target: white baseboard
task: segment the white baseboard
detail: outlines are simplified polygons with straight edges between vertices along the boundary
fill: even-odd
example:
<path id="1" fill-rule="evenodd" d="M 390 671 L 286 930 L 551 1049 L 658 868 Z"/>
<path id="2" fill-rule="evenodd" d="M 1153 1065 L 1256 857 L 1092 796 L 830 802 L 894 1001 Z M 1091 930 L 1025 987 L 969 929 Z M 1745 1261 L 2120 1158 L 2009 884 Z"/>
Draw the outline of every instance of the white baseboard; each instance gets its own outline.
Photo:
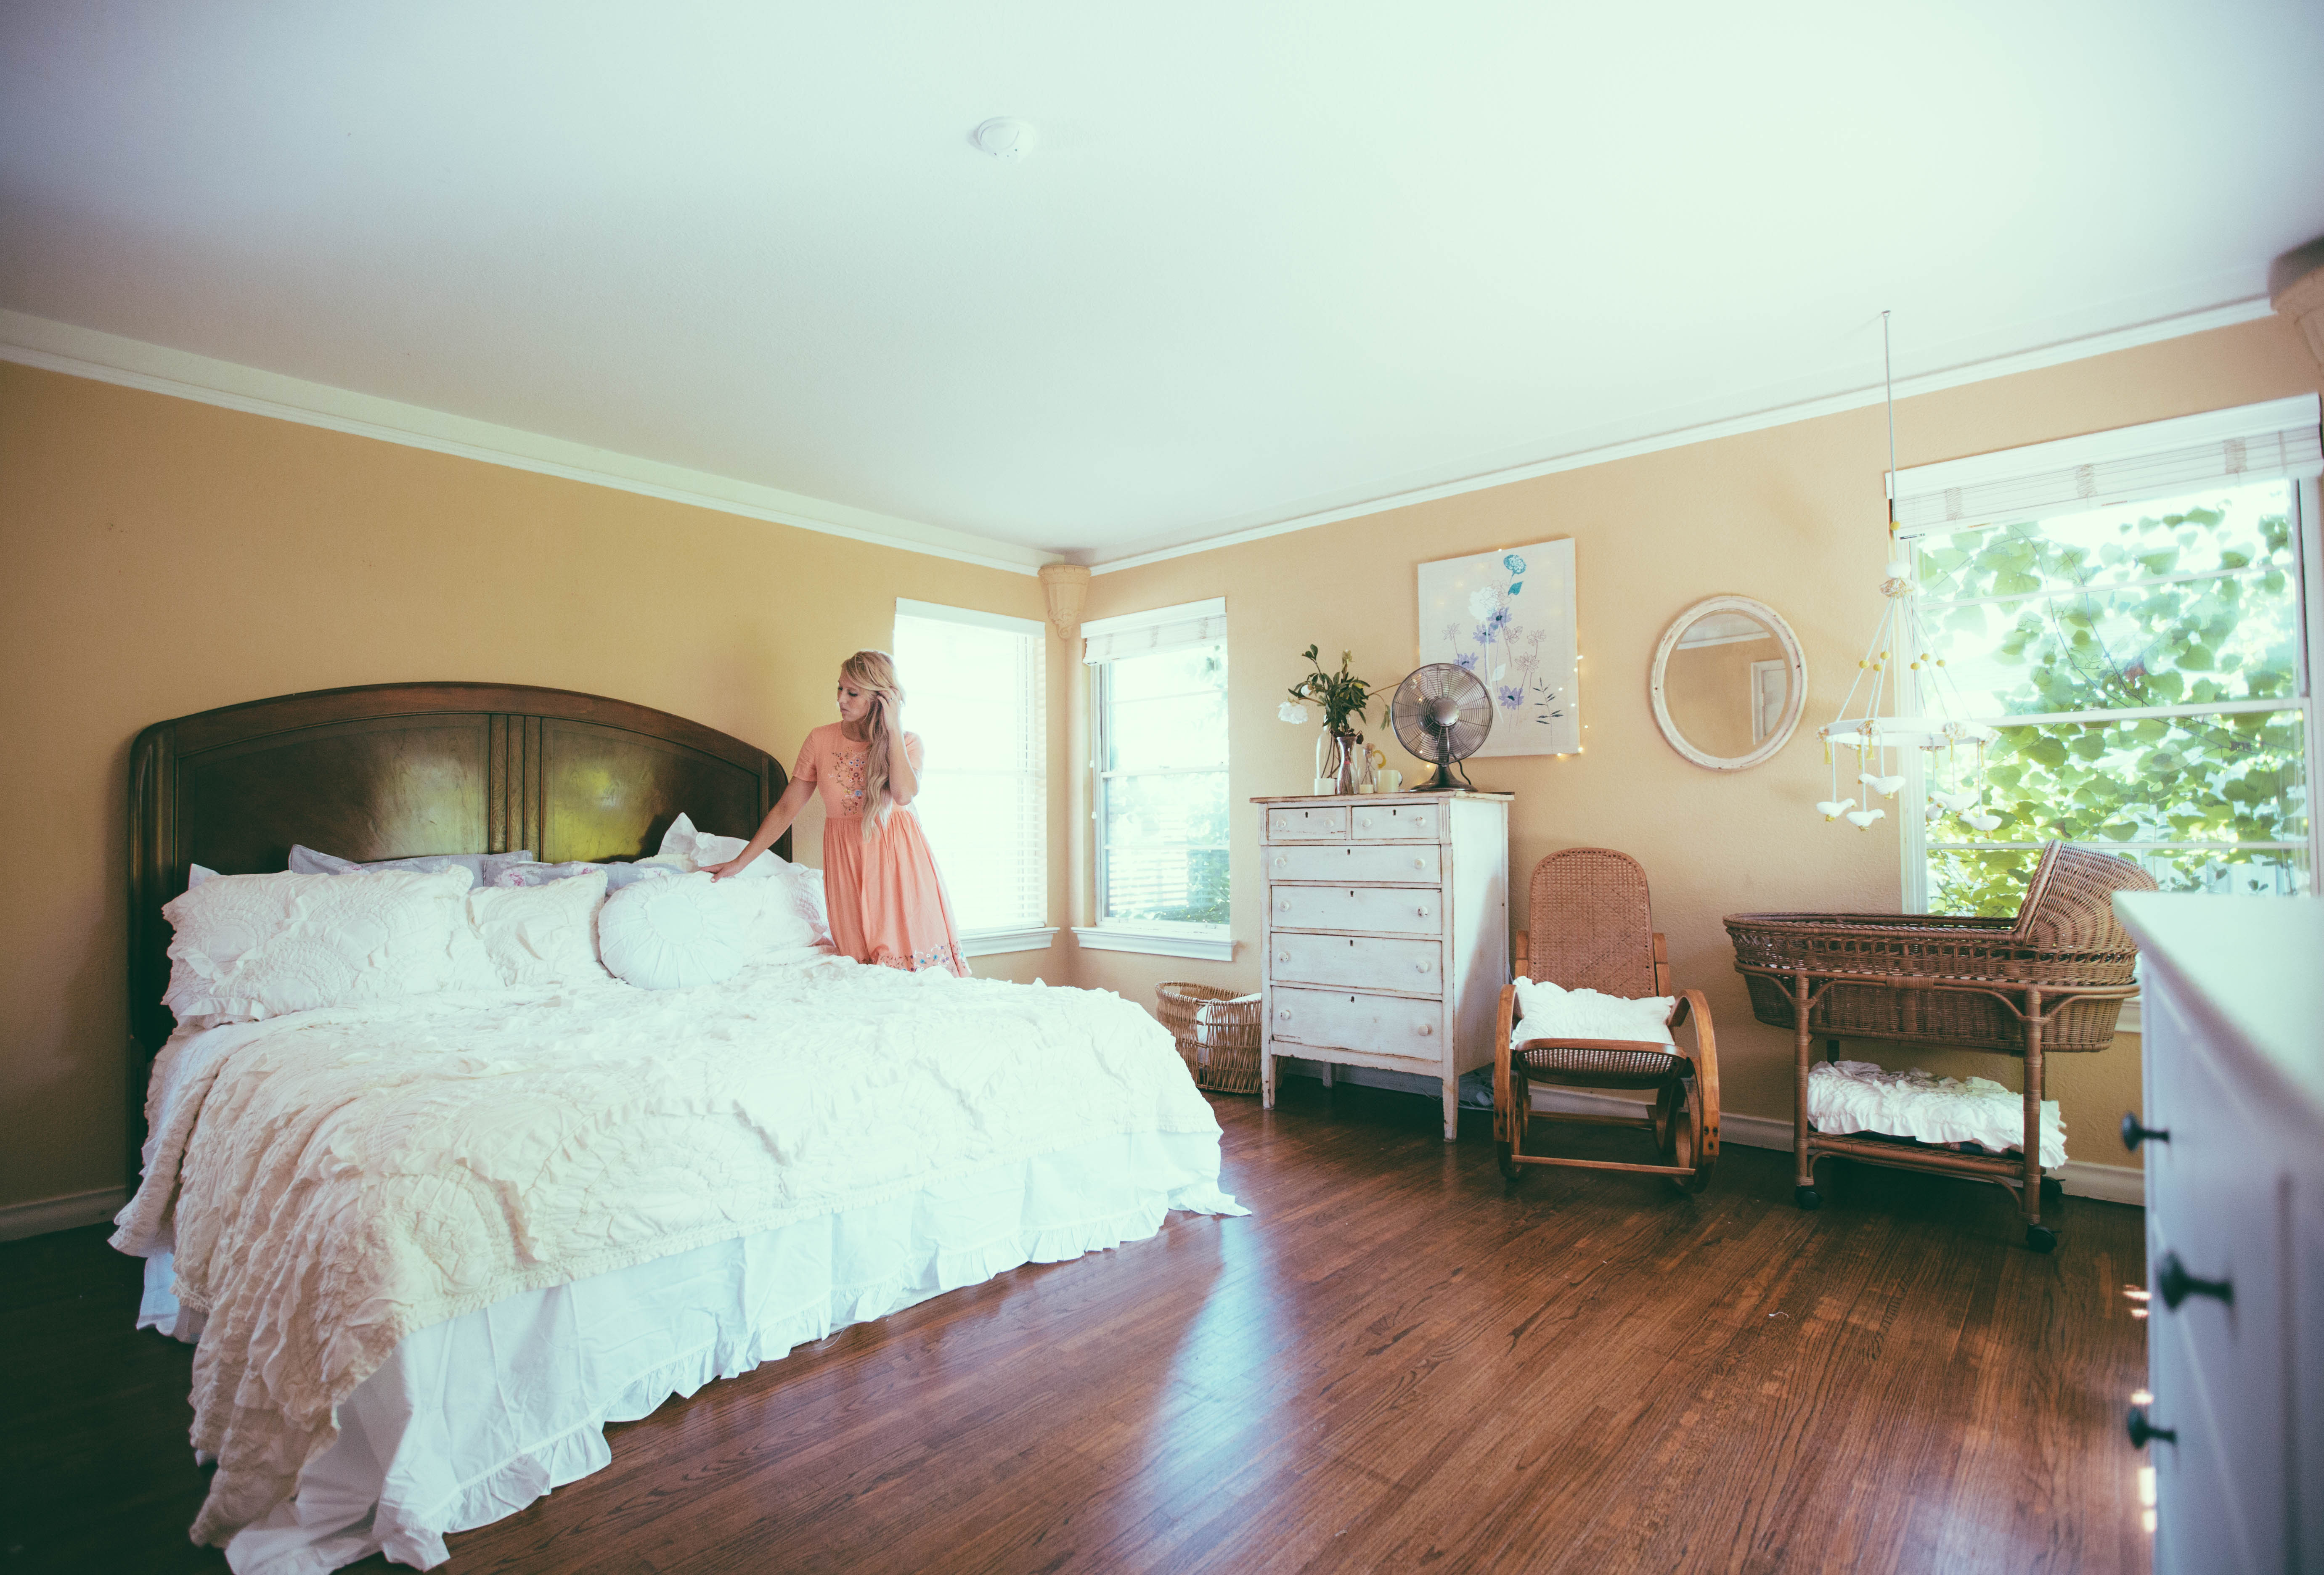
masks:
<path id="1" fill-rule="evenodd" d="M 2067 1194 L 2144 1207 L 2144 1171 L 2139 1167 L 2109 1165 L 2070 1160 L 2052 1174 Z"/>
<path id="2" fill-rule="evenodd" d="M 115 1187 L 0 1207 L 0 1240 L 18 1239 L 107 1221 L 123 1208 L 129 1197 L 126 1188 Z"/>
<path id="3" fill-rule="evenodd" d="M 2052 1174 L 2067 1194 L 2143 1207 L 2144 1174 L 2139 1168 L 2070 1161 Z M 1638 1110 L 1642 1102 L 1603 1091 L 1535 1085 L 1530 1093 L 1535 1112 L 1623 1116 Z M 1787 1151 L 1793 1147 L 1793 1127 L 1789 1120 L 1730 1111 L 1721 1114 L 1721 1142 L 1739 1147 Z M 1434 1079 L 1405 1073 L 1345 1065 L 1333 1068 L 1337 1080 L 1434 1097 L 1439 1086 Z M 1318 1064 L 1285 1057 L 1278 1060 L 1278 1074 L 1317 1076 Z"/>
<path id="4" fill-rule="evenodd" d="M 2140 1206 L 2144 1203 L 2144 1172 L 2137 1167 L 2109 1165 L 2070 1160 L 2051 1174 L 2067 1194 Z M 1735 1112 L 1725 1112 L 1720 1120 L 1721 1142 L 1736 1146 L 1787 1151 L 1793 1147 L 1794 1133 L 1790 1121 Z M 1622 1114 L 1633 1102 L 1601 1091 L 1535 1086 L 1531 1103 L 1535 1111 L 1566 1111 L 1578 1114 Z"/>

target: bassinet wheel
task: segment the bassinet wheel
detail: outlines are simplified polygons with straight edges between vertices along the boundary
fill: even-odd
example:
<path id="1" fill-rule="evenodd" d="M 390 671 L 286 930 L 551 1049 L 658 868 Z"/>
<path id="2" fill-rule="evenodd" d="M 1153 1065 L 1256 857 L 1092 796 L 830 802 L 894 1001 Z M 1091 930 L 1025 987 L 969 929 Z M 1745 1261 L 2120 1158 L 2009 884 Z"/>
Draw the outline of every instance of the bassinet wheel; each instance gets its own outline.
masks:
<path id="1" fill-rule="evenodd" d="M 2040 1253 L 2047 1254 L 2053 1251 L 2058 1240 L 2057 1233 L 2049 1228 L 2039 1224 L 2028 1224 L 2025 1232 L 2025 1245 L 2031 1249 Z"/>
<path id="2" fill-rule="evenodd" d="M 1497 1159 L 1500 1172 L 1507 1182 L 1514 1183 L 1519 1179 L 1523 1167 L 1517 1163 L 1514 1157 L 1515 1151 L 1514 1145 L 1508 1142 L 1497 1142 Z"/>
<path id="3" fill-rule="evenodd" d="M 1821 1201 L 1820 1193 L 1812 1186 L 1801 1185 L 1794 1188 L 1794 1203 L 1802 1211 L 1815 1211 L 1820 1205 Z"/>

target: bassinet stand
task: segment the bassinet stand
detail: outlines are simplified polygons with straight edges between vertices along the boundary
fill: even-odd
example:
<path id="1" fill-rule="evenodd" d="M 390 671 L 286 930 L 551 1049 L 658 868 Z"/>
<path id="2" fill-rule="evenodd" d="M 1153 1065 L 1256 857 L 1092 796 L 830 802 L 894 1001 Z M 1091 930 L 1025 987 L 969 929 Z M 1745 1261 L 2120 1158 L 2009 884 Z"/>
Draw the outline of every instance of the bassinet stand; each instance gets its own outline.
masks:
<path id="1" fill-rule="evenodd" d="M 2126 1000 L 2135 992 L 2136 985 L 2051 987 L 1990 981 L 1950 980 L 1923 975 L 1871 974 L 1849 971 L 1738 963 L 1738 971 L 1776 981 L 1791 999 L 1795 1027 L 1794 1138 L 1795 1203 L 1812 1211 L 1822 1201 L 1813 1184 L 1815 1160 L 1830 1154 L 1877 1165 L 1989 1180 L 2016 1193 L 2029 1248 L 2046 1253 L 2055 1248 L 2057 1232 L 2041 1222 L 2042 1170 L 2040 1160 L 2041 1113 L 2044 1077 L 2042 1039 L 2045 1029 L 2061 1009 L 2078 1000 Z M 2022 1152 L 2018 1156 L 1977 1155 L 1908 1141 L 1882 1142 L 1854 1136 L 1819 1133 L 1809 1123 L 1809 1077 L 1813 1057 L 1812 1013 L 1825 993 L 1839 983 L 1898 990 L 1975 991 L 1996 998 L 2022 1024 L 2024 1073 Z M 1829 1040 L 1835 1055 L 1839 1038 Z"/>
<path id="2" fill-rule="evenodd" d="M 1932 915 L 1759 913 L 1730 916 L 1725 920 L 1759 1021 L 1795 1031 L 1794 1138 L 1795 1202 L 1805 1210 L 1818 1206 L 1813 1164 L 1825 1154 L 1888 1166 L 1990 1180 L 2016 1192 L 2028 1248 L 2049 1253 L 2058 1239 L 2041 1220 L 2040 1136 L 2046 1035 L 2058 1051 L 2096 1051 L 2110 1045 L 2122 1002 L 2135 993 L 2135 946 L 2111 910 L 2115 892 L 2154 889 L 2153 877 L 2125 860 L 2052 842 L 2046 845 L 2014 919 Z M 1840 1037 L 1881 1039 L 2019 1056 L 2024 1061 L 2022 1150 L 2017 1157 L 1962 1153 L 1936 1145 L 1817 1132 L 1808 1120 L 1812 1041 L 1821 1032 L 1836 1050 Z"/>

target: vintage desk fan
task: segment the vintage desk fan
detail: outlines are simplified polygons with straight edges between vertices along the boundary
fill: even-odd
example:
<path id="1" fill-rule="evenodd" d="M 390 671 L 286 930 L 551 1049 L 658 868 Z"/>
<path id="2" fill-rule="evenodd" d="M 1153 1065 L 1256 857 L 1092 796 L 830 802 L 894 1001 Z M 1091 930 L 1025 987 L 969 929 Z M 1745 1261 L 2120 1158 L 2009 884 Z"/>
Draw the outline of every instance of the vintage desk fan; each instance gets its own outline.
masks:
<path id="1" fill-rule="evenodd" d="M 1456 767 L 1480 748 L 1489 734 L 1493 719 L 1491 697 L 1484 683 L 1466 669 L 1452 663 L 1434 663 L 1416 668 L 1399 683 L 1389 702 L 1390 724 L 1400 744 L 1416 759 L 1434 764 L 1434 775 L 1414 790 L 1435 792 L 1477 789 Z"/>

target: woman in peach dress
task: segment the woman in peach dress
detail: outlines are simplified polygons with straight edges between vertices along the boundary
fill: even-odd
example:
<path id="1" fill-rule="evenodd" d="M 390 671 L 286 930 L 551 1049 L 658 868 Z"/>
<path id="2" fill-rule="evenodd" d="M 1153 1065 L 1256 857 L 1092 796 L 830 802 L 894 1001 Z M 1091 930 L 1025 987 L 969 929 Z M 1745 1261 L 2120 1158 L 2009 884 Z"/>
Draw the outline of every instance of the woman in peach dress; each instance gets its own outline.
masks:
<path id="1" fill-rule="evenodd" d="M 938 968 L 966 977 L 955 922 L 930 848 L 910 805 L 917 796 L 924 751 L 918 735 L 904 732 L 899 719 L 904 695 L 887 652 L 858 651 L 843 665 L 836 691 L 841 721 L 813 729 L 803 744 L 789 785 L 747 847 L 733 860 L 708 868 L 718 880 L 738 872 L 779 837 L 818 788 L 827 814 L 823 841 L 826 899 L 832 936 L 838 949 L 860 962 L 913 971 Z"/>

